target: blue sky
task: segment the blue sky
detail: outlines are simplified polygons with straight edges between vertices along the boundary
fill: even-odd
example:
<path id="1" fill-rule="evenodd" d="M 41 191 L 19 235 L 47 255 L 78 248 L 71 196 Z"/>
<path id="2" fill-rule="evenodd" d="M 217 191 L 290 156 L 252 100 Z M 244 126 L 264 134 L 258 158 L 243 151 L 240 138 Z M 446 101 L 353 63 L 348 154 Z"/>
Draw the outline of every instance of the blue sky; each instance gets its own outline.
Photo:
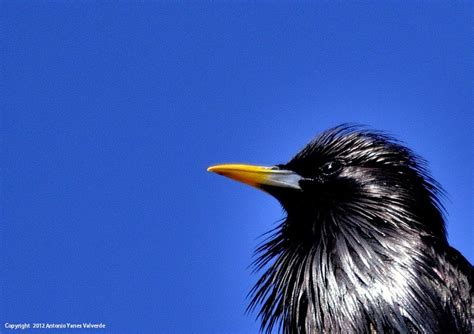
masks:
<path id="1" fill-rule="evenodd" d="M 473 217 L 473 127 L 472 4 L 460 2 L 372 3 L 255 3 L 64 2 L 1 1 L 0 8 L 2 39 L 2 105 L 1 276 L 0 322 L 105 322 L 110 333 L 255 333 L 259 327 L 254 314 L 245 315 L 246 295 L 258 277 L 248 267 L 259 236 L 283 216 L 279 205 L 268 195 L 206 172 L 208 165 L 221 162 L 284 163 L 318 132 L 343 122 L 357 122 L 392 133 L 429 161 L 431 172 L 447 191 L 449 241 L 472 262 L 474 258 L 472 225 Z"/>

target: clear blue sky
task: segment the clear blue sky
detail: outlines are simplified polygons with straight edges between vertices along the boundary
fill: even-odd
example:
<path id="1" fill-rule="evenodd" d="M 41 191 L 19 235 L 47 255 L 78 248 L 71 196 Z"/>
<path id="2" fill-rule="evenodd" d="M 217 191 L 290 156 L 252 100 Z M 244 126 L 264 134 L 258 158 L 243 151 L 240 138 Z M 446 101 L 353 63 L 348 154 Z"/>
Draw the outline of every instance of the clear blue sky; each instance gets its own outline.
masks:
<path id="1" fill-rule="evenodd" d="M 431 172 L 447 191 L 449 241 L 473 262 L 473 127 L 472 4 L 465 2 L 370 3 L 260 4 L 115 2 L 5 1 L 0 3 L 2 77 L 1 81 L 2 143 L 0 333 L 4 322 L 106 322 L 109 333 L 256 333 L 255 314 L 245 315 L 246 294 L 258 277 L 248 268 L 258 236 L 272 227 L 283 215 L 278 203 L 265 194 L 206 172 L 206 166 L 221 162 L 242 162 L 268 164 L 285 162 L 318 132 L 343 122 L 357 122 L 392 133 L 429 161 Z"/>

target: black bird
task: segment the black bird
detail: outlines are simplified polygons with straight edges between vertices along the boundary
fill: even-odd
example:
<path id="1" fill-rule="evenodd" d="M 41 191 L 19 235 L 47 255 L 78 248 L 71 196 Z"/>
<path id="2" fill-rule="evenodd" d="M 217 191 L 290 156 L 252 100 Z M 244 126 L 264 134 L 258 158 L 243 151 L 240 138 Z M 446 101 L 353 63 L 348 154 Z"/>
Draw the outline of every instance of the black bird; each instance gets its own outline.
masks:
<path id="1" fill-rule="evenodd" d="M 449 245 L 447 240 L 441 199 L 443 191 L 426 169 L 426 163 L 400 142 L 383 133 L 356 126 L 343 125 L 328 130 L 317 137 L 287 163 L 270 167 L 230 164 L 212 166 L 208 170 L 259 188 L 272 195 L 281 203 L 288 216 L 267 237 L 264 243 L 257 249 L 256 270 L 266 270 L 251 291 L 250 310 L 260 307 L 258 315 L 261 320 L 261 331 L 269 333 L 274 329 L 284 333 L 473 333 L 473 267 L 460 253 Z"/>

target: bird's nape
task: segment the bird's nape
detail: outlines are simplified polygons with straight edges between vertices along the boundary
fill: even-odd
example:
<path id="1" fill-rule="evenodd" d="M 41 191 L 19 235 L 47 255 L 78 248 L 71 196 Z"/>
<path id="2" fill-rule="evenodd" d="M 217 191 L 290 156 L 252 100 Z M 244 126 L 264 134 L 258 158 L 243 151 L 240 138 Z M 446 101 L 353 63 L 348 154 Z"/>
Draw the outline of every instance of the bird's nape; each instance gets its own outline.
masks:
<path id="1" fill-rule="evenodd" d="M 382 133 L 349 126 L 340 126 L 322 133 L 287 163 L 269 167 L 231 164 L 212 166 L 209 170 L 261 189 L 274 196 L 282 205 L 288 215 L 267 241 L 257 249 L 256 269 L 265 271 L 252 290 L 250 309 L 260 307 L 258 314 L 262 322 L 262 331 L 271 332 L 274 327 L 286 333 L 345 332 L 364 333 L 368 332 L 471 333 L 473 280 L 471 264 L 447 243 L 443 212 L 440 201 L 441 189 L 428 173 L 424 161 L 399 142 Z"/>

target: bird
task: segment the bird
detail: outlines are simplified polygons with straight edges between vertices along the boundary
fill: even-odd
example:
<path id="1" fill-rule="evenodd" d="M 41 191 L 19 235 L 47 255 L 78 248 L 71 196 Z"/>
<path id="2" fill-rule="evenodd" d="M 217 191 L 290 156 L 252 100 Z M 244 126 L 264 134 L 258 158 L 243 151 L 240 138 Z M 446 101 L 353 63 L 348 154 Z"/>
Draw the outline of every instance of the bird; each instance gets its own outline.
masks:
<path id="1" fill-rule="evenodd" d="M 473 266 L 463 255 L 448 243 L 445 226 L 444 190 L 430 174 L 426 161 L 390 134 L 360 125 L 342 124 L 327 130 L 318 135 L 287 163 L 265 166 L 241 164 L 220 164 L 211 166 L 207 170 L 265 191 L 279 201 L 286 215 L 266 234 L 263 242 L 257 247 L 253 264 L 255 271 L 263 273 L 250 292 L 248 311 L 256 311 L 261 333 L 448 333 L 473 333 L 474 306 L 473 301 Z"/>

